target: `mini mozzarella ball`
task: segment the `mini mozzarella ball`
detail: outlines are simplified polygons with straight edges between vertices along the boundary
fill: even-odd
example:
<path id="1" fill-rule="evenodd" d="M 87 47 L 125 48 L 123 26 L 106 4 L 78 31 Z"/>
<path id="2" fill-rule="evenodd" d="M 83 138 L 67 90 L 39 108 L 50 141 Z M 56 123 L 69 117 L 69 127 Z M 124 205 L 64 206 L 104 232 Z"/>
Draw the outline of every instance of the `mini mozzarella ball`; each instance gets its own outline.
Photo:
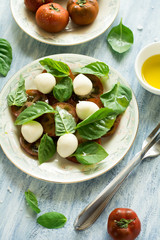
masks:
<path id="1" fill-rule="evenodd" d="M 27 123 L 23 125 L 22 124 L 21 131 L 22 135 L 24 138 L 28 143 L 32 143 L 36 141 L 40 138 L 43 133 L 43 128 L 41 124 L 39 122 L 35 121 L 30 121 L 32 122 Z"/>
<path id="2" fill-rule="evenodd" d="M 36 86 L 39 91 L 45 94 L 50 93 L 55 85 L 56 85 L 56 80 L 54 76 L 52 74 L 48 73 L 42 73 L 38 75 L 37 75 L 34 80 Z"/>
<path id="3" fill-rule="evenodd" d="M 57 151 L 61 157 L 65 158 L 69 156 L 75 152 L 78 146 L 78 142 L 77 138 L 74 134 L 68 133 L 70 134 L 65 134 L 59 137 L 58 141 L 57 142 Z"/>
<path id="4" fill-rule="evenodd" d="M 76 112 L 79 118 L 82 120 L 86 119 L 88 117 L 98 110 L 99 110 L 99 107 L 94 102 L 86 101 L 80 101 L 76 106 Z"/>
<path id="5" fill-rule="evenodd" d="M 73 89 L 76 95 L 83 96 L 88 95 L 92 90 L 93 85 L 90 79 L 84 75 L 82 74 L 80 74 L 76 76 L 73 82 Z"/>

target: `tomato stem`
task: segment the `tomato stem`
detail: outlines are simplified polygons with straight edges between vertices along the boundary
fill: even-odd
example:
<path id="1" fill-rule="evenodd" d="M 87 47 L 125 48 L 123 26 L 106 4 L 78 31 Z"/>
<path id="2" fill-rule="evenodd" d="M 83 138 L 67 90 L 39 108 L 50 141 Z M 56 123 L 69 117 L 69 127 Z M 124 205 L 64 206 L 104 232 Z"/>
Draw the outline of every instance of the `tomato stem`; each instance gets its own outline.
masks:
<path id="1" fill-rule="evenodd" d="M 77 4 L 81 7 L 85 6 L 83 5 L 86 4 L 86 0 L 79 0 L 75 3 Z"/>
<path id="2" fill-rule="evenodd" d="M 59 9 L 54 7 L 53 3 L 49 4 L 49 7 L 50 5 L 49 9 L 54 10 L 58 12 L 61 11 Z"/>
<path id="3" fill-rule="evenodd" d="M 122 218 L 122 219 L 119 220 L 121 221 L 114 220 L 114 221 L 117 225 L 118 227 L 123 228 L 128 228 L 128 226 L 131 222 L 135 221 L 136 218 L 132 219 L 126 219 Z"/>

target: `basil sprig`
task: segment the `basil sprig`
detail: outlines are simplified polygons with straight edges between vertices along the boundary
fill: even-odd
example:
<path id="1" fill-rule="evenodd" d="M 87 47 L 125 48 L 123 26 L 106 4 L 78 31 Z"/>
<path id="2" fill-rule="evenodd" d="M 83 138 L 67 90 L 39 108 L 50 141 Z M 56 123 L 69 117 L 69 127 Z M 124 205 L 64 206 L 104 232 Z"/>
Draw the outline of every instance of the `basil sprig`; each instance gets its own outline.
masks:
<path id="1" fill-rule="evenodd" d="M 95 62 L 91 63 L 83 67 L 72 70 L 73 73 L 89 74 L 92 74 L 97 76 L 98 77 L 107 77 L 109 72 L 109 68 L 108 65 L 104 64 L 106 63 L 100 62 Z"/>
<path id="2" fill-rule="evenodd" d="M 25 196 L 26 200 L 29 205 L 36 213 L 40 213 L 41 210 L 38 208 L 38 202 L 36 197 L 33 192 L 32 192 L 29 190 L 25 192 Z"/>
<path id="3" fill-rule="evenodd" d="M 12 48 L 9 42 L 5 39 L 0 38 L 0 73 L 4 76 L 6 76 L 8 72 L 10 69 L 11 64 L 12 60 Z"/>
<path id="4" fill-rule="evenodd" d="M 56 107 L 55 122 L 55 130 L 56 136 L 61 136 L 65 134 L 66 133 L 73 133 L 75 132 L 76 124 L 74 117 L 66 110 L 61 108 L 58 106 Z"/>
<path id="5" fill-rule="evenodd" d="M 76 128 L 81 137 L 88 140 L 92 140 L 97 139 L 101 137 L 107 133 L 113 125 L 116 119 L 116 117 L 119 113 L 118 111 L 116 112 L 111 109 L 105 108 L 101 108 L 90 116 L 81 122 L 76 126 Z"/>
<path id="6" fill-rule="evenodd" d="M 108 155 L 108 154 L 102 146 L 95 142 L 85 142 L 81 144 L 80 144 L 77 149 L 75 153 L 71 156 L 75 156 L 78 162 L 85 165 L 90 165 L 95 164 L 105 159 Z"/>
<path id="7" fill-rule="evenodd" d="M 54 142 L 52 138 L 46 134 L 41 138 L 40 144 L 38 148 L 38 159 L 40 164 L 41 164 L 48 161 L 49 159 L 53 157 L 53 156 L 56 152 L 56 147 Z"/>
<path id="8" fill-rule="evenodd" d="M 120 113 L 123 113 L 125 111 L 129 104 L 132 98 L 132 93 L 130 89 L 126 86 L 119 83 L 116 83 L 111 90 L 101 95 L 100 98 L 104 106 L 105 107 L 109 108 L 115 111 L 120 111 Z"/>
<path id="9" fill-rule="evenodd" d="M 118 52 L 119 53 L 123 53 L 127 51 L 132 45 L 134 41 L 133 32 L 128 28 L 122 24 L 122 20 L 121 18 L 120 24 L 112 28 L 108 35 L 107 40 L 110 45 L 114 51 Z"/>
<path id="10" fill-rule="evenodd" d="M 72 81 L 70 77 L 67 77 L 63 78 L 57 83 L 53 89 L 53 94 L 56 99 L 60 102 L 63 102 L 68 100 L 72 95 L 73 90 L 73 86 Z"/>
<path id="11" fill-rule="evenodd" d="M 101 137 L 107 133 L 113 125 L 115 121 L 117 116 L 125 111 L 129 104 L 132 98 L 132 93 L 130 89 L 126 86 L 123 85 L 119 83 L 116 83 L 111 90 L 101 95 L 100 99 L 104 105 L 105 108 L 101 108 L 86 119 L 79 123 L 76 127 L 78 131 L 81 136 L 82 137 L 88 140 L 92 140 L 97 139 Z"/>
<path id="12" fill-rule="evenodd" d="M 58 77 L 64 77 L 69 76 L 69 69 L 68 65 L 60 61 L 57 61 L 50 58 L 46 58 L 44 59 L 39 61 L 42 66 L 47 70 L 47 72 L 52 74 L 53 76 Z"/>
<path id="13" fill-rule="evenodd" d="M 38 223 L 44 227 L 48 228 L 49 229 L 53 229 L 60 228 L 64 226 L 67 220 L 67 219 L 63 214 L 56 212 L 49 212 L 47 213 L 46 213 L 37 218 L 37 223 Z"/>
<path id="14" fill-rule="evenodd" d="M 35 103 L 34 104 L 27 108 L 22 112 L 20 114 L 17 118 L 15 122 L 15 125 L 21 125 L 31 121 L 46 113 L 55 113 L 56 111 L 47 103 L 40 101 L 39 101 Z"/>
<path id="15" fill-rule="evenodd" d="M 11 106 L 13 105 L 18 106 L 23 106 L 24 104 L 27 100 L 27 96 L 25 88 L 25 80 L 22 76 L 21 74 L 20 76 L 20 80 L 19 80 L 17 89 L 13 90 L 7 97 L 8 105 Z"/>

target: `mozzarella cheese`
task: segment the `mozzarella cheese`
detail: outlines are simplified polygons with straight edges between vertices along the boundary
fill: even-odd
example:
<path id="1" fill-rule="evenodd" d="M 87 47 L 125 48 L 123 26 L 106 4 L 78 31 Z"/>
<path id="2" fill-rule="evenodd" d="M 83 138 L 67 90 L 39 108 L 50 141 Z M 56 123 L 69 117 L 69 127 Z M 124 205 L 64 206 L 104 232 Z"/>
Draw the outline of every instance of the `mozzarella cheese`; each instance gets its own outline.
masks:
<path id="1" fill-rule="evenodd" d="M 99 106 L 98 108 L 97 104 L 94 103 L 89 101 L 80 101 L 76 106 L 76 112 L 78 116 L 81 120 L 84 120 L 85 119 L 98 110 L 99 110 Z"/>
<path id="2" fill-rule="evenodd" d="M 80 74 L 76 76 L 73 82 L 73 89 L 76 95 L 83 96 L 87 95 L 91 92 L 93 85 L 90 79 L 84 75 L 82 74 Z"/>
<path id="3" fill-rule="evenodd" d="M 75 152 L 78 146 L 78 142 L 77 138 L 74 134 L 68 133 L 70 134 L 65 134 L 59 137 L 58 141 L 57 142 L 57 151 L 61 157 L 65 158 L 69 156 Z"/>
<path id="4" fill-rule="evenodd" d="M 42 73 L 38 75 L 37 75 L 34 80 L 36 86 L 39 91 L 45 94 L 50 93 L 55 85 L 56 85 L 56 80 L 54 76 L 52 74 L 48 73 Z"/>
<path id="5" fill-rule="evenodd" d="M 38 122 L 34 121 L 30 121 L 32 122 L 27 123 L 23 125 L 22 124 L 21 131 L 21 132 L 24 138 L 27 142 L 32 143 L 39 139 L 43 133 L 43 129 L 42 125 Z"/>

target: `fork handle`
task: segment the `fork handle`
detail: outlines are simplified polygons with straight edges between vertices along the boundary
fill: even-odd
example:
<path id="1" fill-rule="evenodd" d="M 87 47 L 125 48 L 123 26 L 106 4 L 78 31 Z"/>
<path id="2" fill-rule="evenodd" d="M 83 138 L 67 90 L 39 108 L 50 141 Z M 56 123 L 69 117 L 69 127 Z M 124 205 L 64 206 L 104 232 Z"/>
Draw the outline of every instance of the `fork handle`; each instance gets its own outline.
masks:
<path id="1" fill-rule="evenodd" d="M 141 162 L 142 158 L 142 153 L 140 150 L 140 152 L 135 155 L 135 156 L 119 174 L 111 181 L 101 193 L 97 196 L 95 200 L 90 203 L 79 215 L 76 220 L 74 224 L 75 229 L 78 230 L 83 230 L 87 228 L 95 222 L 95 221 L 100 215 L 113 196 L 119 188 L 120 187 L 122 183 L 133 169 Z"/>

